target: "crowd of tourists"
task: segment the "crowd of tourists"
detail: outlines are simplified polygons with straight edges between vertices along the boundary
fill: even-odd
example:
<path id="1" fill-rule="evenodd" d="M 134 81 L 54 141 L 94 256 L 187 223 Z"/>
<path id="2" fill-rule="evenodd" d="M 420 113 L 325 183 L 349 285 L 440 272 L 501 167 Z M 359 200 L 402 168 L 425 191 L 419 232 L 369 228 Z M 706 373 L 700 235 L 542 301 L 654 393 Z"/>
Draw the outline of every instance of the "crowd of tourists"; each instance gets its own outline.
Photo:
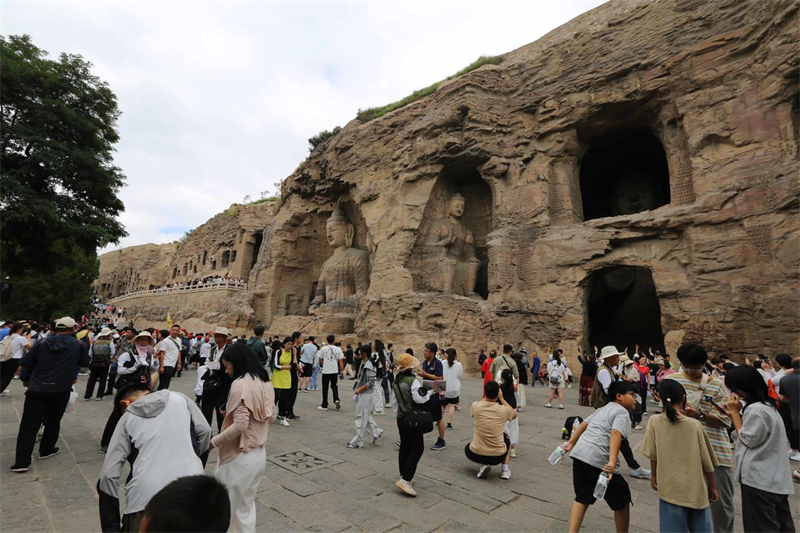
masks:
<path id="1" fill-rule="evenodd" d="M 154 286 L 152 285 L 147 288 L 142 287 L 127 291 L 123 294 L 115 295 L 114 298 L 121 298 L 133 295 L 155 291 L 166 292 L 174 290 L 187 290 L 205 288 L 211 288 L 221 286 L 228 287 L 241 288 L 245 288 L 245 281 L 241 278 L 235 278 L 224 276 L 211 275 L 186 281 L 166 283 L 160 286 Z"/>
<path id="2" fill-rule="evenodd" d="M 256 493 L 266 468 L 266 452 L 271 422 L 287 428 L 302 418 L 294 411 L 298 394 L 320 391 L 319 411 L 342 408 L 341 380 L 351 380 L 355 433 L 343 446 L 355 450 L 380 443 L 388 424 L 383 417 L 392 412 L 397 430 L 398 489 L 410 497 L 418 496 L 413 482 L 425 451 L 425 435 L 431 432 L 436 439 L 427 449 L 443 454 L 461 402 L 461 380 L 464 370 L 456 349 L 425 342 L 419 359 L 410 347 L 400 354 L 380 340 L 343 345 L 333 334 L 321 339 L 297 332 L 285 337 L 267 336 L 264 326 L 256 326 L 250 338 L 234 336 L 226 326 L 195 334 L 173 323 L 167 330 L 117 328 L 110 318 L 84 317 L 78 322 L 67 316 L 49 325 L 6 321 L 0 332 L 0 374 L 3 394 L 16 376 L 27 389 L 11 472 L 26 473 L 38 438 L 40 460 L 55 456 L 62 415 L 71 410 L 80 393 L 75 388 L 80 369 L 88 369 L 84 401 L 114 396 L 98 451 L 106 455 L 97 485 L 102 531 L 256 531 Z M 617 532 L 629 530 L 631 493 L 619 466 L 622 455 L 632 477 L 648 478 L 659 497 L 659 531 L 734 531 L 734 485 L 740 485 L 744 531 L 795 531 L 788 501 L 800 476 L 789 461 L 798 461 L 800 357 L 759 355 L 738 365 L 724 356 L 710 359 L 701 345 L 685 344 L 677 352 L 677 362 L 656 350 L 635 348 L 630 355 L 610 345 L 574 356 L 579 369 L 579 404 L 596 409 L 585 419 L 572 415 L 565 420 L 564 441 L 549 458 L 555 466 L 564 455 L 570 454 L 575 497 L 569 515 L 569 531 L 579 531 L 589 506 L 603 498 L 614 513 Z M 507 343 L 499 351 L 482 349 L 476 358 L 483 376 L 482 398 L 469 400 L 474 435 L 464 448 L 464 456 L 475 465 L 477 479 L 487 479 L 493 466 L 500 466 L 500 480 L 510 480 L 520 434 L 519 417 L 527 405 L 525 389 L 538 383 L 548 388 L 547 408 L 565 409 L 564 390 L 576 381 L 562 349 L 549 349 L 544 356 Z M 191 368 L 194 398 L 170 390 L 171 383 Z M 651 461 L 647 469 L 637 463 L 629 440 L 634 430 L 644 430 L 640 453 Z M 121 514 L 119 483 L 126 462 L 132 465 Z M 218 464 L 213 477 L 203 475 L 211 450 L 218 449 Z M 652 413 L 644 426 L 649 401 Z"/>

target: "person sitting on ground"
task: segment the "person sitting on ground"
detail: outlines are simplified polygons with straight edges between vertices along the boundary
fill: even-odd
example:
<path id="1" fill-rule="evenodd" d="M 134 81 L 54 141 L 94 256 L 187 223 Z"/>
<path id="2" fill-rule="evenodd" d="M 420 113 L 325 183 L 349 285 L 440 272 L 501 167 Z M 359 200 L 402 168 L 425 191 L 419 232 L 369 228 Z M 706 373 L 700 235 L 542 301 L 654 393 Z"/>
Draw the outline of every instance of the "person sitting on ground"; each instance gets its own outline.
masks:
<path id="1" fill-rule="evenodd" d="M 146 384 L 138 383 L 121 388 L 115 398 L 114 405 L 122 414 L 111 439 L 97 486 L 99 497 L 99 506 L 102 532 L 106 533 L 127 532 L 138 532 L 145 508 L 152 496 L 173 480 L 185 475 L 204 474 L 203 466 L 200 457 L 208 450 L 212 434 L 210 426 L 196 404 L 183 394 L 166 389 L 151 393 Z M 120 526 L 119 505 L 119 481 L 125 461 L 131 462 L 131 474 L 125 486 L 125 512 Z"/>
<path id="2" fill-rule="evenodd" d="M 512 477 L 509 466 L 511 446 L 510 436 L 504 431 L 507 422 L 517 419 L 517 412 L 505 399 L 498 383 L 494 381 L 489 381 L 484 386 L 484 399 L 472 403 L 471 414 L 474 420 L 473 438 L 465 447 L 465 455 L 469 460 L 482 465 L 477 474 L 478 478 L 485 479 L 494 465 L 501 464 L 501 478 L 506 480 Z"/>
<path id="3" fill-rule="evenodd" d="M 631 494 L 628 485 L 619 472 L 618 459 L 620 448 L 631 432 L 631 425 L 629 413 L 634 407 L 637 389 L 634 384 L 622 381 L 614 381 L 609 385 L 607 395 L 611 401 L 585 419 L 563 447 L 564 451 L 571 451 L 570 457 L 573 461 L 573 481 L 575 497 L 570 513 L 569 530 L 572 533 L 579 531 L 586 512 L 589 506 L 595 503 L 594 490 L 600 476 L 603 472 L 609 477 L 604 499 L 614 512 L 614 519 L 617 532 L 627 532 L 629 527 Z"/>
<path id="4" fill-rule="evenodd" d="M 181 477 L 171 482 L 155 494 L 145 508 L 139 532 L 144 533 L 159 533 L 163 532 L 182 533 L 225 533 L 229 528 L 231 515 L 230 508 L 230 501 L 227 488 L 215 478 L 201 474 Z"/>

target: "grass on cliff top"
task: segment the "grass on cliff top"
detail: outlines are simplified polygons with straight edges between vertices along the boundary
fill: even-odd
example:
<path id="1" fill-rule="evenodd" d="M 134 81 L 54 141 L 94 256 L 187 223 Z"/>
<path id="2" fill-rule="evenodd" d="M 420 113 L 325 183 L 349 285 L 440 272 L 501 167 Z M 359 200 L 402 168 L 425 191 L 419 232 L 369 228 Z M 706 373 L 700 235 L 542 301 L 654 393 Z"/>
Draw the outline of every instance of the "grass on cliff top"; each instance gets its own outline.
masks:
<path id="1" fill-rule="evenodd" d="M 415 101 L 436 91 L 441 84 L 445 82 L 460 76 L 487 64 L 491 64 L 496 65 L 502 63 L 502 58 L 498 56 L 481 56 L 471 64 L 452 75 L 442 80 L 422 89 L 415 91 L 410 95 L 396 102 L 380 107 L 371 108 L 364 110 L 359 110 L 356 117 L 363 122 L 367 122 L 385 115 L 390 112 L 401 108 Z"/>

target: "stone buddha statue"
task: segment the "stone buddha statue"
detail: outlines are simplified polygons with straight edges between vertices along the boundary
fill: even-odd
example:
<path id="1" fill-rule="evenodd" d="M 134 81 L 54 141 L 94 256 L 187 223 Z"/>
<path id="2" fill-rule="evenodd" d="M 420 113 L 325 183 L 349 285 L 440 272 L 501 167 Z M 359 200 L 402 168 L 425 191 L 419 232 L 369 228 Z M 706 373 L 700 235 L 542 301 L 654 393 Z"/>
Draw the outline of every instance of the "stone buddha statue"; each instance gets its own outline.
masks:
<path id="1" fill-rule="evenodd" d="M 352 247 L 354 235 L 354 227 L 349 222 L 344 212 L 337 208 L 328 219 L 326 226 L 326 234 L 328 243 L 333 247 L 334 253 L 323 265 L 316 290 L 315 296 L 310 305 L 310 309 L 315 309 L 321 305 L 337 302 L 346 306 L 349 304 L 354 305 L 359 297 L 365 295 L 369 286 L 369 252 Z"/>
<path id="2" fill-rule="evenodd" d="M 633 214 L 657 208 L 660 204 L 660 194 L 655 185 L 655 178 L 644 171 L 625 171 L 613 179 L 613 192 L 611 209 L 614 216 Z"/>
<path id="3" fill-rule="evenodd" d="M 448 216 L 432 223 L 425 237 L 422 262 L 427 284 L 433 289 L 473 297 L 480 297 L 474 292 L 476 285 L 478 272 L 481 265 L 475 254 L 474 238 L 472 233 L 461 220 L 465 209 L 465 199 L 460 193 L 454 193 L 447 202 Z"/>

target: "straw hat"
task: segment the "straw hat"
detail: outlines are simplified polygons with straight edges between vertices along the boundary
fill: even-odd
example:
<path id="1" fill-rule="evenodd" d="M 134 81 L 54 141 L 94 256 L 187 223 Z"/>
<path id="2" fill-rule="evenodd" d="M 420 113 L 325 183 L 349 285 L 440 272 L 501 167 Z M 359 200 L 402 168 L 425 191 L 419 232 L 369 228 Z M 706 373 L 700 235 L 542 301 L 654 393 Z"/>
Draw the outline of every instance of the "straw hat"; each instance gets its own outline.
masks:
<path id="1" fill-rule="evenodd" d="M 147 331 L 140 331 L 135 338 L 135 340 L 139 338 L 145 338 L 149 339 L 152 343 L 153 338 L 151 334 Z"/>
<path id="2" fill-rule="evenodd" d="M 232 335 L 229 329 L 225 327 L 219 326 L 214 330 L 213 335 L 224 335 L 228 337 L 231 337 Z"/>
<path id="3" fill-rule="evenodd" d="M 626 354 L 622 354 L 619 361 L 623 366 L 627 366 L 631 364 L 633 364 L 633 360 L 629 358 Z"/>
<path id="4" fill-rule="evenodd" d="M 111 335 L 112 333 L 112 331 L 108 328 L 106 327 L 102 329 L 98 335 L 98 337 L 106 337 Z"/>
<path id="5" fill-rule="evenodd" d="M 597 359 L 602 362 L 605 358 L 612 357 L 618 355 L 624 355 L 617 350 L 615 346 L 606 346 L 602 348 L 600 355 L 599 355 Z"/>
<path id="6" fill-rule="evenodd" d="M 397 366 L 398 370 L 396 371 L 400 372 L 420 366 L 420 361 L 415 357 L 409 354 L 402 354 L 398 359 Z"/>

